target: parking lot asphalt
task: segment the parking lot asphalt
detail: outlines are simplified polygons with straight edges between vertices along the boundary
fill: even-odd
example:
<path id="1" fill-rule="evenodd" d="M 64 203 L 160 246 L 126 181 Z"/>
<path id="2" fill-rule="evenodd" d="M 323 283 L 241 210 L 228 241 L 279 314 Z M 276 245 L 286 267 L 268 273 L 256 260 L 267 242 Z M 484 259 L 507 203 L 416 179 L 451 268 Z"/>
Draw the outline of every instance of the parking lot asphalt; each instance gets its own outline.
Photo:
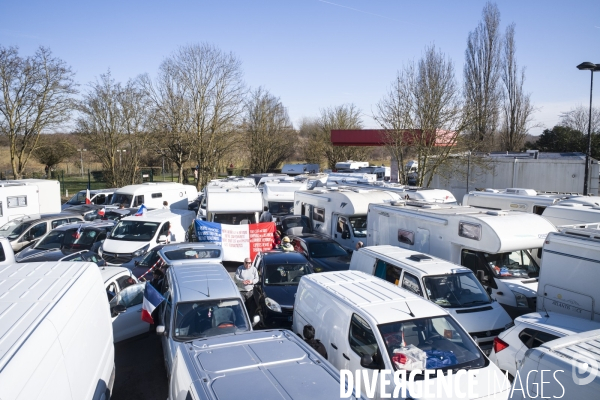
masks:
<path id="1" fill-rule="evenodd" d="M 115 361 L 116 375 L 111 400 L 165 400 L 168 395 L 168 382 L 165 367 L 160 337 L 152 332 L 115 344 Z M 237 262 L 223 262 L 231 277 L 241 262 Z"/>

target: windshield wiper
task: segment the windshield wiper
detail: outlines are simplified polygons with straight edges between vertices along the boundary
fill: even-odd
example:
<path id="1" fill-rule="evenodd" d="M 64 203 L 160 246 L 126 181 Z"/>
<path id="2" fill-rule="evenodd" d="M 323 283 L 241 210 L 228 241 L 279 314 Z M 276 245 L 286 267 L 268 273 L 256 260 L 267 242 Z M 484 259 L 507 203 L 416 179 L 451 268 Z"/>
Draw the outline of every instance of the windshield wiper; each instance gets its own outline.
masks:
<path id="1" fill-rule="evenodd" d="M 477 304 L 489 304 L 489 301 L 479 300 L 474 300 L 476 301 L 465 302 L 467 303 L 462 303 L 463 306 Z"/>

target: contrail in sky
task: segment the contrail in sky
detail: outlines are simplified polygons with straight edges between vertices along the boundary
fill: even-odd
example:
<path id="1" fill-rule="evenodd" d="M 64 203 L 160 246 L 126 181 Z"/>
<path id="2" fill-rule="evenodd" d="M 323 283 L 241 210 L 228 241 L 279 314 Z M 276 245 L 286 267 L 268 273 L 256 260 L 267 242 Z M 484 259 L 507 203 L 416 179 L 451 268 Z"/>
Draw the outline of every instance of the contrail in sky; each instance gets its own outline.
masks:
<path id="1" fill-rule="evenodd" d="M 317 1 L 328 4 L 344 8 L 366 14 L 379 17 L 398 22 L 397 20 L 381 15 L 373 13 L 368 12 L 354 8 L 342 5 L 327 1 L 323 0 L 317 0 Z"/>

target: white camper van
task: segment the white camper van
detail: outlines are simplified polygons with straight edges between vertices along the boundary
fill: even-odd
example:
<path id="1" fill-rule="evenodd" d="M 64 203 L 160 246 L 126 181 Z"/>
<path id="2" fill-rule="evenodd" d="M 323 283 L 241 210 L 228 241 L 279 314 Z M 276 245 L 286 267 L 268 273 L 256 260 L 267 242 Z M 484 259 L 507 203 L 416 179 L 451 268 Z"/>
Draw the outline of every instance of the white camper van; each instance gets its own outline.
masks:
<path id="1" fill-rule="evenodd" d="M 484 210 L 470 207 L 414 202 L 399 201 L 390 205 L 374 204 L 369 205 L 367 246 L 389 244 L 436 256 L 466 267 L 472 270 L 485 287 L 491 288 L 492 297 L 502 304 L 512 318 L 522 314 L 535 311 L 535 304 L 539 267 L 529 250 L 541 248 L 548 233 L 557 230 L 550 222 L 538 215 L 506 211 Z"/>
<path id="2" fill-rule="evenodd" d="M 281 173 L 286 174 L 292 176 L 303 174 L 316 174 L 320 172 L 319 164 L 284 164 L 282 168 Z"/>
<path id="3" fill-rule="evenodd" d="M 543 211 L 548 207 L 558 203 L 565 196 L 553 195 L 546 195 L 542 194 L 538 195 L 536 191 L 532 189 L 516 188 L 508 188 L 502 191 L 491 189 L 484 191 L 472 191 L 464 195 L 462 205 L 491 209 L 520 211 L 542 215 Z"/>
<path id="4" fill-rule="evenodd" d="M 538 312 L 551 311 L 592 320 L 600 321 L 600 230 L 596 224 L 595 229 L 562 228 L 560 232 L 550 233 L 545 241 L 542 251 L 542 270 L 540 274 L 537 296 L 537 308 Z"/>
<path id="5" fill-rule="evenodd" d="M 596 223 L 600 223 L 600 206 L 577 203 L 574 203 L 567 200 L 548 207 L 543 211 L 542 216 L 558 227 L 562 226 L 577 225 Z"/>
<path id="6" fill-rule="evenodd" d="M 141 216 L 126 217 L 120 220 L 98 250 L 98 254 L 110 265 L 118 265 L 125 264 L 133 266 L 133 262 L 141 257 L 159 244 L 184 242 L 188 228 L 193 222 L 195 215 L 193 211 L 173 209 L 158 209 L 149 211 Z"/>
<path id="7" fill-rule="evenodd" d="M 0 266 L 0 291 L 2 295 L 0 302 L 0 335 L 2 342 L 0 349 L 0 399 L 5 400 L 63 399 L 76 400 L 83 399 L 106 400 L 110 397 L 115 376 L 113 334 L 107 297 L 99 269 L 96 264 L 79 262 L 42 262 L 4 266 Z"/>
<path id="8" fill-rule="evenodd" d="M 263 210 L 263 198 L 261 193 L 255 186 L 226 187 L 207 185 L 204 190 L 198 213 L 198 217 L 209 222 L 213 222 L 234 225 L 257 223 L 259 220 L 260 214 Z"/>
<path id="9" fill-rule="evenodd" d="M 364 247 L 353 253 L 350 265 L 350 270 L 357 270 L 376 276 L 432 301 L 449 312 L 467 331 L 479 345 L 486 355 L 490 354 L 494 338 L 510 324 L 512 320 L 500 304 L 491 298 L 471 270 L 447 261 L 410 250 L 388 245 Z"/>
<path id="10" fill-rule="evenodd" d="M 359 188 L 382 190 L 397 193 L 403 199 L 422 201 L 433 203 L 441 203 L 445 204 L 456 205 L 457 201 L 453 194 L 447 190 L 443 189 L 439 189 L 416 187 L 406 186 L 393 183 L 381 182 L 373 182 L 365 184 L 360 182 L 351 182 L 346 185 Z"/>
<path id="11" fill-rule="evenodd" d="M 380 166 L 369 166 L 358 169 L 358 172 L 372 174 L 376 176 L 376 181 L 390 181 L 391 177 L 391 168 L 382 165 Z"/>
<path id="12" fill-rule="evenodd" d="M 405 371 L 409 380 L 424 381 L 418 377 L 425 368 L 436 371 L 429 378 L 430 385 L 435 388 L 435 374 L 439 371 L 444 374 L 461 369 L 478 377 L 473 380 L 473 393 L 477 393 L 477 398 L 496 399 L 506 399 L 509 387 L 498 367 L 489 361 L 461 325 L 443 308 L 395 285 L 359 271 L 342 271 L 306 275 L 300 281 L 294 306 L 293 331 L 302 336 L 304 326 L 310 323 L 315 329 L 315 337 L 325 345 L 329 362 L 339 370 L 362 371 L 371 378 L 374 370 Z M 466 378 L 461 384 L 459 375 L 451 375 L 451 385 L 464 394 L 467 390 Z M 376 395 L 368 397 L 379 399 L 386 397 L 377 383 Z M 422 390 L 420 396 L 411 393 L 409 398 L 424 398 Z M 390 382 L 387 393 L 391 393 L 395 383 Z M 459 398 L 453 392 L 451 396 L 438 398 Z"/>
<path id="13" fill-rule="evenodd" d="M 348 161 L 338 162 L 335 165 L 335 169 L 339 172 L 354 172 L 360 168 L 367 167 L 369 167 L 369 162 L 346 160 Z"/>
<path id="14" fill-rule="evenodd" d="M 195 200 L 198 196 L 198 191 L 194 186 L 171 182 L 144 182 L 146 183 L 125 186 L 116 190 L 113 195 L 111 204 L 123 204 L 125 208 L 138 207 L 143 204 L 148 208 L 162 208 L 164 200 L 168 202 L 168 207 L 174 209 L 180 209 L 187 210 L 189 203 Z"/>
<path id="15" fill-rule="evenodd" d="M 269 208 L 269 212 L 274 216 L 293 214 L 294 198 L 295 192 L 299 190 L 307 190 L 307 181 L 283 180 L 273 180 L 265 183 L 262 189 L 263 204 Z"/>
<path id="16" fill-rule="evenodd" d="M 55 180 L 27 179 L 17 180 L 0 181 L 0 226 L 15 218 L 34 214 L 57 213 L 61 212 L 60 183 Z"/>
<path id="17" fill-rule="evenodd" d="M 401 197 L 396 194 L 379 190 L 367 190 L 354 188 L 325 189 L 302 190 L 295 192 L 294 209 L 294 215 L 304 215 L 310 219 L 314 232 L 331 237 L 340 244 L 347 249 L 354 250 L 358 241 L 366 241 L 367 213 L 369 204 L 395 201 Z"/>

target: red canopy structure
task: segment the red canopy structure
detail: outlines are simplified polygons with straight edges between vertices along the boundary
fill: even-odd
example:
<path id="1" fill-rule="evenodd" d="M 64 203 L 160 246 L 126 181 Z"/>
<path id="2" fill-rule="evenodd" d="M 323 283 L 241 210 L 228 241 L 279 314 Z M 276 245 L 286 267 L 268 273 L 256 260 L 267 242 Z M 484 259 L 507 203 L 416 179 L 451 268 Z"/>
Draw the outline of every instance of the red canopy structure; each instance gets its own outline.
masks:
<path id="1" fill-rule="evenodd" d="M 331 130 L 331 141 L 334 146 L 385 146 L 386 138 L 385 130 L 368 129 L 358 130 Z M 433 140 L 435 140 L 435 146 L 453 146 L 454 131 L 437 130 L 435 135 L 431 135 Z M 405 141 L 408 146 L 414 140 L 423 136 L 423 131 L 419 129 L 411 130 L 404 131 Z"/>

